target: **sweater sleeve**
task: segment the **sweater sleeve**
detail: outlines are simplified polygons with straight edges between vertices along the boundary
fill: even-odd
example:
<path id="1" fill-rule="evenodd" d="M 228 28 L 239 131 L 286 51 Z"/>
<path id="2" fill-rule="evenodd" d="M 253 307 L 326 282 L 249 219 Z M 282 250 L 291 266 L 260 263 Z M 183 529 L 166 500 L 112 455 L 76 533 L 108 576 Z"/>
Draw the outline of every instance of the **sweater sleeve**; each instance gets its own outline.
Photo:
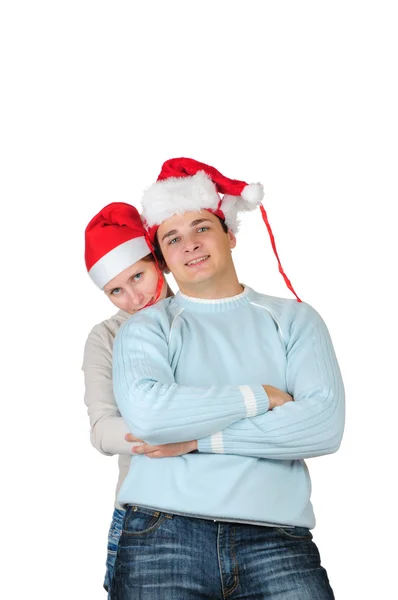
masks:
<path id="1" fill-rule="evenodd" d="M 202 387 L 178 385 L 175 381 L 173 371 L 169 363 L 167 335 L 158 320 L 160 317 L 151 318 L 142 313 L 127 322 L 119 331 L 115 339 L 113 367 L 114 390 L 117 404 L 130 431 L 139 438 L 150 444 L 163 444 L 196 439 L 212 434 L 245 417 L 260 414 L 268 410 L 269 403 L 268 396 L 260 384 L 236 386 L 231 385 Z"/>
<path id="2" fill-rule="evenodd" d="M 287 391 L 293 396 L 294 400 L 254 418 L 247 418 L 229 426 L 211 436 L 198 440 L 198 450 L 202 452 L 234 454 L 264 458 L 287 460 L 302 459 L 329 454 L 338 450 L 342 437 L 344 426 L 344 388 L 339 368 L 328 331 L 325 324 L 317 312 L 308 305 L 299 305 L 296 317 L 292 322 L 287 349 L 286 377 Z"/>
<path id="3" fill-rule="evenodd" d="M 85 394 L 84 399 L 87 406 L 90 423 L 90 437 L 92 445 L 101 453 L 110 456 L 117 454 L 124 454 L 131 455 L 131 448 L 133 444 L 125 441 L 124 437 L 128 430 L 117 407 L 113 392 L 112 377 L 112 350 L 114 338 L 111 332 L 101 325 L 95 327 L 89 335 L 85 345 L 84 353 L 83 366 L 85 385 Z"/>

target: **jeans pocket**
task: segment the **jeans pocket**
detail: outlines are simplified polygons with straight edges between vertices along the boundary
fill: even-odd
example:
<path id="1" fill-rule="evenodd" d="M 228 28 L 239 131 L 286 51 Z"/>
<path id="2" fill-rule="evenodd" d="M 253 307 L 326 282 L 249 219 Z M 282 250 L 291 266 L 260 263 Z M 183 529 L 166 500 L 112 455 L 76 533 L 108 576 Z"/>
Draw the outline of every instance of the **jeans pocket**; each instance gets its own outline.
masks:
<path id="1" fill-rule="evenodd" d="M 123 525 L 123 534 L 130 536 L 143 536 L 152 533 L 157 530 L 166 518 L 166 514 L 161 512 L 143 508 L 136 506 L 130 506 L 127 510 L 125 519 Z"/>
<path id="2" fill-rule="evenodd" d="M 312 540 L 313 537 L 311 532 L 308 528 L 302 527 L 280 528 L 279 527 L 275 530 L 283 536 L 289 539 L 304 540 Z"/>

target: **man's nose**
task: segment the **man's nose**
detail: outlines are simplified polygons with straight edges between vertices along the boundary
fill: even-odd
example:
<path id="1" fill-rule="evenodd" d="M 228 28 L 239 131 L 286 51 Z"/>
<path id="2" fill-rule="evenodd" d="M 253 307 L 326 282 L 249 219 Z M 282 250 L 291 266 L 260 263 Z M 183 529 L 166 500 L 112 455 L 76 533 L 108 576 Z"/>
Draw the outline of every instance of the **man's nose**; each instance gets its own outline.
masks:
<path id="1" fill-rule="evenodd" d="M 193 238 L 189 239 L 187 239 L 185 243 L 184 250 L 186 252 L 193 252 L 199 248 L 200 246 L 200 244 L 198 240 Z"/>

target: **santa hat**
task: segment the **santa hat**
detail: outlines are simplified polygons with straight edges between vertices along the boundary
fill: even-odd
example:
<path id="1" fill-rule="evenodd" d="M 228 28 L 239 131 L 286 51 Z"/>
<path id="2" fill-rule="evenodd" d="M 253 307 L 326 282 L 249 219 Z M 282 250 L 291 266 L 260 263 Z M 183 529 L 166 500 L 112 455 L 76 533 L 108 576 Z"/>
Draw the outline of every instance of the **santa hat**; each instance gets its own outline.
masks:
<path id="1" fill-rule="evenodd" d="M 229 229 L 236 234 L 238 212 L 254 210 L 260 203 L 264 195 L 263 187 L 260 183 L 248 184 L 243 181 L 229 179 L 212 167 L 189 158 L 175 158 L 165 162 L 156 182 L 144 192 L 142 203 L 143 209 L 143 217 L 147 227 L 150 239 L 154 240 L 157 228 L 165 220 L 176 214 L 181 214 L 188 211 L 197 211 L 205 209 L 224 219 Z M 219 193 L 225 195 L 220 199 Z"/>
<path id="2" fill-rule="evenodd" d="M 230 230 L 236 234 L 238 227 L 238 212 L 252 211 L 259 206 L 270 237 L 272 247 L 278 262 L 279 270 L 283 277 L 287 286 L 293 293 L 299 302 L 301 301 L 295 292 L 290 281 L 284 272 L 277 252 L 274 238 L 265 209 L 261 203 L 264 196 L 263 186 L 259 183 L 249 184 L 243 181 L 231 179 L 226 177 L 213 167 L 189 158 L 175 158 L 166 161 L 163 165 L 156 183 L 149 187 L 144 193 L 142 200 L 144 223 L 148 231 L 148 235 L 151 243 L 155 242 L 157 229 L 162 222 L 177 214 L 182 214 L 189 211 L 207 210 L 223 219 Z"/>
<path id="3" fill-rule="evenodd" d="M 96 285 L 101 289 L 116 276 L 130 266 L 151 253 L 150 243 L 147 239 L 147 235 L 142 223 L 140 215 L 135 207 L 125 203 L 115 202 L 104 207 L 88 224 L 85 231 L 85 260 L 88 273 Z"/>

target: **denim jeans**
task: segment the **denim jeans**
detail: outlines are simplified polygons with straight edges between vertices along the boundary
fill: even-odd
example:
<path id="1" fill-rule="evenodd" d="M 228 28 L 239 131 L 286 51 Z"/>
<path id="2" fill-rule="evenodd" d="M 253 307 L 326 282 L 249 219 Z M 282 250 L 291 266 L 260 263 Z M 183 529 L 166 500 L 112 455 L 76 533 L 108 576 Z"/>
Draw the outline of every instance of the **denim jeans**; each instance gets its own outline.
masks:
<path id="1" fill-rule="evenodd" d="M 130 505 L 126 512 L 116 562 L 112 588 L 112 600 L 230 600 L 332 600 L 334 596 L 325 569 L 321 566 L 319 553 L 309 530 L 303 527 L 281 528 L 218 522 L 169 514 Z"/>
<path id="2" fill-rule="evenodd" d="M 107 560 L 106 561 L 106 572 L 103 586 L 108 593 L 108 600 L 111 600 L 110 589 L 113 576 L 119 540 L 122 532 L 122 525 L 125 512 L 126 511 L 115 508 L 112 519 L 108 535 Z"/>

